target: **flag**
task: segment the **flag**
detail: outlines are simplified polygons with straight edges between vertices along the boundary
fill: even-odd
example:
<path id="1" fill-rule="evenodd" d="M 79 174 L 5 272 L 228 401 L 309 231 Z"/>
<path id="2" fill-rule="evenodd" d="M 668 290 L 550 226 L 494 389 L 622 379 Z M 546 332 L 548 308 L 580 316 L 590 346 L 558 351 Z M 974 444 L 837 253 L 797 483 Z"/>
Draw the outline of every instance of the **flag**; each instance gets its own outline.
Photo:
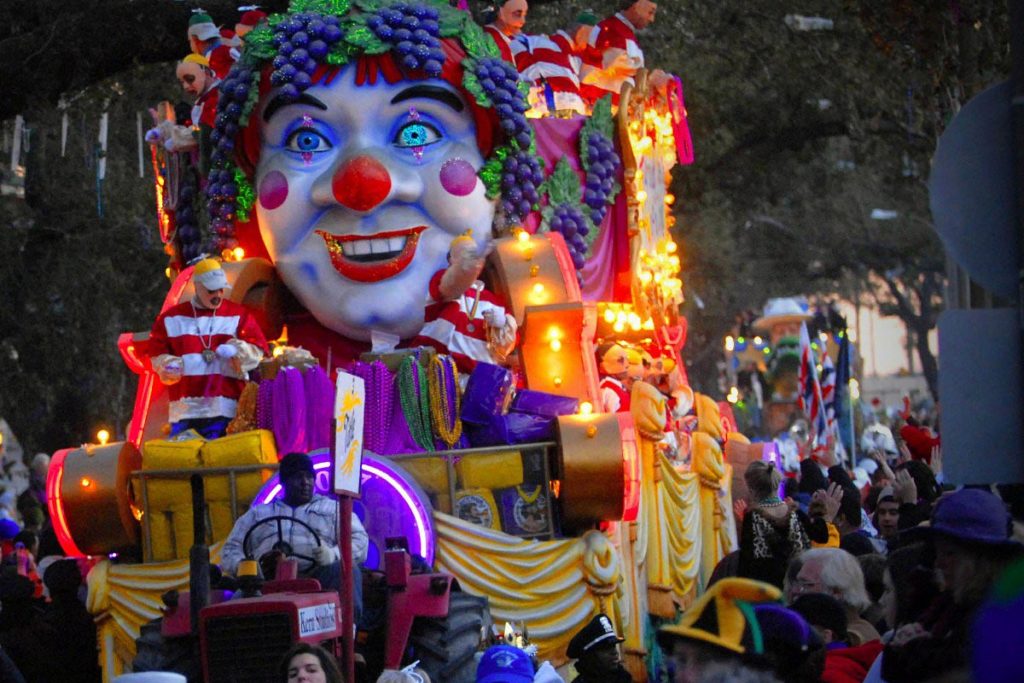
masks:
<path id="1" fill-rule="evenodd" d="M 840 340 L 835 373 L 835 393 L 836 419 L 840 441 L 850 454 L 855 454 L 854 447 L 854 438 L 851 420 L 852 402 L 849 388 L 852 375 L 852 348 L 849 341 L 849 331 L 844 329 L 839 335 Z"/>
<path id="2" fill-rule="evenodd" d="M 809 420 L 812 436 L 812 443 L 823 443 L 829 432 L 824 402 L 816 368 L 816 358 L 812 348 L 806 323 L 801 323 L 800 337 L 799 395 L 798 399 L 800 407 Z"/>

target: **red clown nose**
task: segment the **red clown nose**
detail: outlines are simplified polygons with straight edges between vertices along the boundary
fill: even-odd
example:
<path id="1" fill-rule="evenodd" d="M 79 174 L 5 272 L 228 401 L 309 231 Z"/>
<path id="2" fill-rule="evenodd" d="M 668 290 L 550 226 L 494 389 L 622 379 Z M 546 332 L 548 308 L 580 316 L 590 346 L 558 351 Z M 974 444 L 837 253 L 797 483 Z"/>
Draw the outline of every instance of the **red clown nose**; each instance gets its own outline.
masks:
<path id="1" fill-rule="evenodd" d="M 336 170 L 332 178 L 332 191 L 337 201 L 348 208 L 362 212 L 368 211 L 381 203 L 388 195 L 391 189 L 391 178 L 386 168 L 374 158 L 369 156 L 357 156 L 347 161 Z"/>

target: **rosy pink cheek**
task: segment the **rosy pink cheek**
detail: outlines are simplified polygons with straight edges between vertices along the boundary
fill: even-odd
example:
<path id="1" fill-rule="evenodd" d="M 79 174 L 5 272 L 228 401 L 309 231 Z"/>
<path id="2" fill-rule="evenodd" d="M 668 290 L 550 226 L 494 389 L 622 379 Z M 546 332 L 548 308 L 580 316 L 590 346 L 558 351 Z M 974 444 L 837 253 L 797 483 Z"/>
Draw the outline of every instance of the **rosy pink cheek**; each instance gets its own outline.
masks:
<path id="1" fill-rule="evenodd" d="M 279 171 L 274 170 L 268 173 L 260 183 L 259 190 L 259 200 L 261 204 L 265 209 L 272 210 L 277 208 L 283 204 L 287 198 L 289 189 L 286 177 Z"/>
<path id="2" fill-rule="evenodd" d="M 475 170 L 471 164 L 462 158 L 454 158 L 443 162 L 439 175 L 442 187 L 451 194 L 458 196 L 465 196 L 471 193 L 475 187 L 478 179 Z"/>

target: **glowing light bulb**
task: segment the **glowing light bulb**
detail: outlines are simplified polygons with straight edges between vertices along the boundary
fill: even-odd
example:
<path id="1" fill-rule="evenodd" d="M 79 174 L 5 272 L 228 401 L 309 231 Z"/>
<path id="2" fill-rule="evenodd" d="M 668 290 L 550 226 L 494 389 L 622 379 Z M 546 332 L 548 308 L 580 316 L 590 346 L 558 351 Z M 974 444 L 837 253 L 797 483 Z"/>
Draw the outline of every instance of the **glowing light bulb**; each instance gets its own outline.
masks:
<path id="1" fill-rule="evenodd" d="M 604 319 L 607 323 L 611 324 L 615 322 L 616 318 L 615 312 L 610 308 L 606 308 L 604 312 Z"/>
<path id="2" fill-rule="evenodd" d="M 284 353 L 284 349 L 285 350 L 283 346 L 275 346 L 273 350 L 273 356 L 276 358 L 280 356 Z"/>
<path id="3" fill-rule="evenodd" d="M 539 295 L 543 294 L 545 288 L 542 283 L 537 283 L 532 286 L 532 291 L 534 295 Z"/>
<path id="4" fill-rule="evenodd" d="M 654 320 L 650 317 L 644 321 L 642 326 L 644 330 L 654 330 Z"/>
<path id="5" fill-rule="evenodd" d="M 527 244 L 530 240 L 530 234 L 526 230 L 520 229 L 517 233 L 517 237 L 518 241 L 522 244 Z"/>
<path id="6" fill-rule="evenodd" d="M 665 204 L 669 206 L 673 205 L 675 200 L 675 196 L 670 193 L 665 195 Z"/>
<path id="7" fill-rule="evenodd" d="M 645 202 L 647 198 L 647 194 L 645 190 L 640 190 L 639 192 L 638 190 L 636 197 L 638 202 Z"/>
<path id="8" fill-rule="evenodd" d="M 97 442 L 101 445 L 106 445 L 110 438 L 110 434 L 108 430 L 104 429 L 97 430 L 96 436 Z"/>
<path id="9" fill-rule="evenodd" d="M 562 384 L 562 378 L 557 376 L 553 378 L 553 382 L 556 387 L 560 387 Z"/>
<path id="10" fill-rule="evenodd" d="M 671 254 L 676 252 L 678 248 L 675 242 L 669 241 L 666 246 L 666 251 Z"/>
<path id="11" fill-rule="evenodd" d="M 587 416 L 593 414 L 593 406 L 589 401 L 584 401 L 580 403 L 579 410 L 579 414 Z"/>
<path id="12" fill-rule="evenodd" d="M 763 338 L 759 336 L 755 336 L 753 341 L 756 346 L 760 346 L 763 342 Z"/>
<path id="13" fill-rule="evenodd" d="M 245 258 L 245 250 L 241 247 L 235 247 L 232 251 L 232 255 L 236 261 L 239 261 Z"/>
<path id="14" fill-rule="evenodd" d="M 617 333 L 621 333 L 625 330 L 625 326 L 622 321 L 618 321 L 613 325 L 613 330 Z"/>
<path id="15" fill-rule="evenodd" d="M 83 477 L 80 481 L 81 488 L 90 488 L 93 484 L 92 480 L 87 477 Z"/>
<path id="16" fill-rule="evenodd" d="M 730 352 L 734 350 L 735 344 L 734 338 L 730 335 L 725 338 L 725 350 Z"/>
<path id="17" fill-rule="evenodd" d="M 557 352 L 561 350 L 562 346 L 562 342 L 557 338 L 551 340 L 549 344 L 552 351 Z"/>

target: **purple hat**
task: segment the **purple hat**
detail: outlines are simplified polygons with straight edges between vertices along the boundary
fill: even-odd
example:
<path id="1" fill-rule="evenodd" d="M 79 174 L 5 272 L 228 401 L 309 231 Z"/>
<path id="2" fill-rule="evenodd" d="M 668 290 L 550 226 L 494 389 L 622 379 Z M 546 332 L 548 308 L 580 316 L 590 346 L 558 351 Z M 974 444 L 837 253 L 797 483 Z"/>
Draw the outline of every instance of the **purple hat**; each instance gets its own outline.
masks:
<path id="1" fill-rule="evenodd" d="M 21 530 L 17 523 L 7 518 L 2 518 L 0 521 L 0 539 L 5 540 L 13 539 Z"/>
<path id="2" fill-rule="evenodd" d="M 521 649 L 507 645 L 496 645 L 485 651 L 478 665 L 476 676 L 476 683 L 532 683 L 534 676 L 534 668 L 529 655 Z"/>
<path id="3" fill-rule="evenodd" d="M 990 492 L 980 489 L 963 489 L 945 497 L 939 501 L 934 512 L 929 529 L 929 533 L 942 535 L 965 542 L 992 545 L 1021 545 L 1011 539 L 1012 527 L 1012 518 L 1003 501 Z"/>

